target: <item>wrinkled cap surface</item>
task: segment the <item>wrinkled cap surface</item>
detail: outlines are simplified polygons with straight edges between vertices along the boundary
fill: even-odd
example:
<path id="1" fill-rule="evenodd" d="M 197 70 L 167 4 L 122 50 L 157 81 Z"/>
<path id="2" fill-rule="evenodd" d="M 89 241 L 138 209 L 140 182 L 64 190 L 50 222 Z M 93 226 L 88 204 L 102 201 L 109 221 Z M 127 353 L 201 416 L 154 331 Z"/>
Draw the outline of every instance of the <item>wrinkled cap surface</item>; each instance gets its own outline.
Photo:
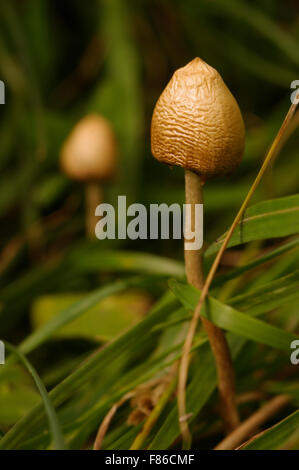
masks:
<path id="1" fill-rule="evenodd" d="M 177 70 L 159 98 L 154 110 L 151 127 L 151 149 L 155 158 L 169 165 L 177 165 L 195 172 L 202 176 L 203 180 L 222 175 L 229 174 L 238 166 L 243 155 L 245 142 L 245 131 L 243 119 L 237 102 L 228 89 L 217 71 L 199 58 L 195 58 L 184 67 Z"/>
<path id="2" fill-rule="evenodd" d="M 62 169 L 70 178 L 81 181 L 104 180 L 112 178 L 116 171 L 116 160 L 117 148 L 116 139 L 112 127 L 108 120 L 97 114 L 90 114 L 79 121 L 70 134 L 62 147 L 60 159 Z"/>

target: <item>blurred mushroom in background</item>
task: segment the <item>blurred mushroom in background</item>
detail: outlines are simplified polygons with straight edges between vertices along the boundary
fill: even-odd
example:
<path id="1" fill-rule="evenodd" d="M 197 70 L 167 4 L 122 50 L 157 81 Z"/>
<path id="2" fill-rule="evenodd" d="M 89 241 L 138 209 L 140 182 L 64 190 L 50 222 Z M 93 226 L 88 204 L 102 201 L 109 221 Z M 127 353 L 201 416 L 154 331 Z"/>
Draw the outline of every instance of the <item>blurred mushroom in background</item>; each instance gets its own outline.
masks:
<path id="1" fill-rule="evenodd" d="M 75 126 L 63 144 L 60 157 L 60 164 L 63 171 L 71 179 L 85 183 L 86 217 L 86 233 L 89 238 L 95 237 L 95 227 L 97 220 L 95 216 L 95 209 L 103 200 L 103 183 L 110 181 L 115 177 L 117 164 L 117 144 L 116 137 L 111 124 L 107 119 L 98 114 L 89 114 L 81 119 Z"/>

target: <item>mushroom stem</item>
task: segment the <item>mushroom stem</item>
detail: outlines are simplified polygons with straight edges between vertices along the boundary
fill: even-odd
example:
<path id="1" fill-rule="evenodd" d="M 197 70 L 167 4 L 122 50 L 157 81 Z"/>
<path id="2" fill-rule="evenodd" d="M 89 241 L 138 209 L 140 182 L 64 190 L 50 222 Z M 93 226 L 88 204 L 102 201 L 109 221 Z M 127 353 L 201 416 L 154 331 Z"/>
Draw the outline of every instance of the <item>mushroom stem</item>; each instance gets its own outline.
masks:
<path id="1" fill-rule="evenodd" d="M 86 230 L 86 234 L 89 239 L 95 238 L 95 229 L 98 219 L 95 215 L 95 211 L 97 206 L 102 203 L 103 199 L 103 192 L 101 187 L 99 183 L 91 181 L 85 185 L 85 201 L 86 211 L 85 216 Z"/>
<path id="2" fill-rule="evenodd" d="M 216 364 L 222 418 L 225 429 L 230 432 L 238 426 L 239 422 L 239 418 L 236 404 L 233 366 L 229 348 L 223 331 L 207 319 L 203 317 L 200 318 L 207 333 Z M 189 430 L 187 420 L 186 399 L 186 388 L 189 360 L 189 355 L 184 354 L 185 351 L 190 351 L 192 346 L 192 341 L 196 328 L 196 324 L 192 319 L 186 341 L 184 345 L 184 349 L 180 366 L 178 389 L 178 401 L 179 419 L 184 448 L 189 448 L 191 444 L 191 435 Z M 186 214 L 191 216 L 191 221 L 186 220 L 186 227 L 195 228 L 195 211 L 192 206 L 203 203 L 203 187 L 199 176 L 191 171 L 185 170 L 185 179 L 186 204 L 190 204 L 192 210 Z M 188 282 L 198 289 L 202 289 L 204 284 L 204 279 L 202 257 L 202 250 L 185 250 L 185 267 Z"/>
<path id="3" fill-rule="evenodd" d="M 195 173 L 189 170 L 185 170 L 185 202 L 191 206 L 191 211 L 186 213 L 186 227 L 190 227 L 193 232 L 195 229 L 195 204 L 203 204 L 203 187 L 199 176 Z M 188 282 L 199 289 L 201 289 L 204 283 L 204 279 L 202 255 L 202 250 L 185 250 L 184 252 L 185 262 L 185 268 Z M 188 216 L 191 216 L 191 221 L 187 220 Z"/>

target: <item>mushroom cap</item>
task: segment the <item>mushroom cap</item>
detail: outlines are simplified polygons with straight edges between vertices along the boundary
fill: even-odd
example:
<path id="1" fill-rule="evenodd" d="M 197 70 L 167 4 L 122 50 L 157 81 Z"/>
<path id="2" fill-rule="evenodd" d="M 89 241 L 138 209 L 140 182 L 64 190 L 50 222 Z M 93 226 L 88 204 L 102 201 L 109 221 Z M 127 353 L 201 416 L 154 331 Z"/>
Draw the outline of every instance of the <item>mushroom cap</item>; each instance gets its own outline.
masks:
<path id="1" fill-rule="evenodd" d="M 151 149 L 155 158 L 169 165 L 177 165 L 195 172 L 199 174 L 203 181 L 210 178 L 231 173 L 240 162 L 244 151 L 245 139 L 245 129 L 243 119 L 238 104 L 223 81 L 219 73 L 198 57 L 183 67 L 177 70 L 162 93 L 154 109 L 151 127 Z"/>
<path id="2" fill-rule="evenodd" d="M 60 161 L 62 169 L 70 178 L 81 181 L 106 180 L 110 179 L 115 175 L 116 169 L 116 163 L 117 145 L 115 136 L 113 130 L 109 121 L 100 115 L 96 114 L 90 114 L 80 120 L 73 129 L 63 145 L 61 150 Z"/>

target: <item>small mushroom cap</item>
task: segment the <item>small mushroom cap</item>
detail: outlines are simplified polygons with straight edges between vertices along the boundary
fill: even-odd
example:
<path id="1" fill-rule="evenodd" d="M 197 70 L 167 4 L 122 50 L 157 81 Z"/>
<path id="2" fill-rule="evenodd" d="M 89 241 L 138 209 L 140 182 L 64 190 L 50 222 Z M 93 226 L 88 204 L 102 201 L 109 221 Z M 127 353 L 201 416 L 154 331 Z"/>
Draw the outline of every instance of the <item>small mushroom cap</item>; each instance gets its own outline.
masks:
<path id="1" fill-rule="evenodd" d="M 199 174 L 203 181 L 210 178 L 231 173 L 239 164 L 244 151 L 245 139 L 245 129 L 243 119 L 238 104 L 226 86 L 218 72 L 199 58 L 195 58 L 184 67 L 177 70 L 159 98 L 154 110 L 151 127 L 151 146 L 154 157 L 158 160 L 170 165 L 177 165 L 195 172 Z"/>
<path id="2" fill-rule="evenodd" d="M 81 181 L 97 181 L 110 179 L 116 174 L 116 160 L 117 148 L 116 139 L 112 127 L 108 120 L 101 116 L 96 114 L 90 114 L 80 120 L 69 135 L 62 147 L 60 158 L 61 168 L 70 178 Z"/>

